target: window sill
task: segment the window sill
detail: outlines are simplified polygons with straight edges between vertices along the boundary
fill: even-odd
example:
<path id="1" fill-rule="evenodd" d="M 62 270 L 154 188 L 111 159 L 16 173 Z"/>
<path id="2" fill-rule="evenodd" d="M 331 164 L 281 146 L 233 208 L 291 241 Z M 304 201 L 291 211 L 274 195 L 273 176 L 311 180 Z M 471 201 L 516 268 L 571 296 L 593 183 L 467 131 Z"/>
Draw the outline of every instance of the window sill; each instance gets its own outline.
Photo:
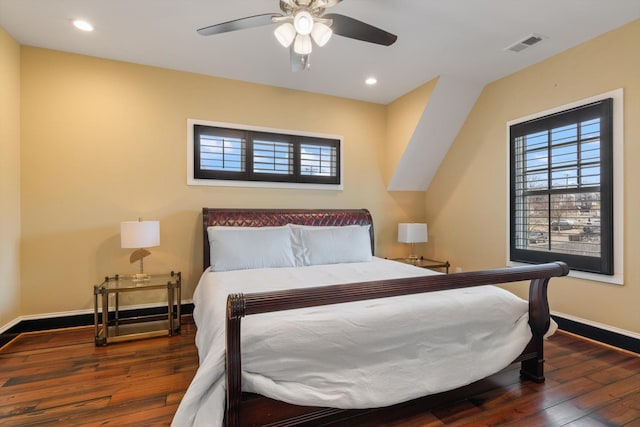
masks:
<path id="1" fill-rule="evenodd" d="M 592 273 L 584 272 L 580 271 L 570 270 L 569 277 L 586 280 L 599 282 L 608 284 L 619 285 L 621 286 L 624 285 L 623 274 L 615 274 L 611 276 Z M 507 267 L 525 266 L 530 264 L 523 263 L 510 261 L 507 261 Z"/>
<path id="2" fill-rule="evenodd" d="M 248 181 L 226 180 L 215 180 L 205 179 L 187 178 L 187 185 L 194 186 L 208 186 L 231 187 L 265 188 L 295 189 L 308 190 L 324 190 L 343 191 L 343 184 L 324 184 L 302 183 L 269 182 L 267 181 Z"/>

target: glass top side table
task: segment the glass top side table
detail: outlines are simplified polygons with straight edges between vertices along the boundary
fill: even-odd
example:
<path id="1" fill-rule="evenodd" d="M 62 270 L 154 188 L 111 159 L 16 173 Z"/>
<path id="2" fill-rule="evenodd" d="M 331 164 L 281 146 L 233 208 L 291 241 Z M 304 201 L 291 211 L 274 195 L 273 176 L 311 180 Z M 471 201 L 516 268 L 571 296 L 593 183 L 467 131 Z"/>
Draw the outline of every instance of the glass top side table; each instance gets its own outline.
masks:
<path id="1" fill-rule="evenodd" d="M 117 275 L 109 277 L 105 277 L 103 283 L 94 286 L 94 311 L 95 345 L 106 345 L 113 342 L 167 335 L 174 335 L 180 332 L 181 300 L 181 272 L 172 272 L 168 274 L 151 275 L 141 279 L 135 275 Z M 130 292 L 140 292 L 167 289 L 167 308 L 165 313 L 134 316 L 122 316 L 120 308 L 120 294 Z M 112 295 L 113 304 L 109 303 Z"/>
<path id="2" fill-rule="evenodd" d="M 430 269 L 443 268 L 448 275 L 450 264 L 448 261 L 442 261 L 429 259 L 421 257 L 419 258 L 394 258 L 393 260 L 420 267 Z"/>

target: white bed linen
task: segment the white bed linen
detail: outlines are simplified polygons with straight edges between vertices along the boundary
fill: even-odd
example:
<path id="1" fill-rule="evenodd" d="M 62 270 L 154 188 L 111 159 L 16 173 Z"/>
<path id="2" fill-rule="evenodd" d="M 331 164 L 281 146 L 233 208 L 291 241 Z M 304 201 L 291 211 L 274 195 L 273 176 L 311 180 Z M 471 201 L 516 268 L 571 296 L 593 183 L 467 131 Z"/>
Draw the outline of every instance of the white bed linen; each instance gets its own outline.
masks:
<path id="1" fill-rule="evenodd" d="M 348 408 L 381 407 L 463 386 L 497 372 L 512 362 L 522 351 L 530 339 L 527 302 L 504 290 L 493 286 L 478 287 L 247 316 L 242 321 L 242 345 L 243 389 L 294 404 Z M 432 271 L 388 260 L 373 258 L 372 262 L 271 269 L 203 273 L 194 295 L 194 317 L 197 327 L 196 343 L 199 353 L 200 365 L 173 420 L 173 426 L 222 426 L 225 404 L 225 309 L 227 294 L 239 292 L 243 293 L 436 274 Z"/>

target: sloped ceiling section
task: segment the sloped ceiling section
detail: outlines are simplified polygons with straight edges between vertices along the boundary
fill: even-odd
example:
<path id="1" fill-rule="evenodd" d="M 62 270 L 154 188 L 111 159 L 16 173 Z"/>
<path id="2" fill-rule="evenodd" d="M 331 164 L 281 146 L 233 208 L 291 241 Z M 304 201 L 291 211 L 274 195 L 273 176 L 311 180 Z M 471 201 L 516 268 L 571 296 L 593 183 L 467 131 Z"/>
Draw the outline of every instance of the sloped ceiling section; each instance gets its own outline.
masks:
<path id="1" fill-rule="evenodd" d="M 441 75 L 410 140 L 387 188 L 388 191 L 425 191 L 429 186 L 433 178 L 451 145 L 484 87 L 484 83 L 467 80 L 452 76 Z"/>

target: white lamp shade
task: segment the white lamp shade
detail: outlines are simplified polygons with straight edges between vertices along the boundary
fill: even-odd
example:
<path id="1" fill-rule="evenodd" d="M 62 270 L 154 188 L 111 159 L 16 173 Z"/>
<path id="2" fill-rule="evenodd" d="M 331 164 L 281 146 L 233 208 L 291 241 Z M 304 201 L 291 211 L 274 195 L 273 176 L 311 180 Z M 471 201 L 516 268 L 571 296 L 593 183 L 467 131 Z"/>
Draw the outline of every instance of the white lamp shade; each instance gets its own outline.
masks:
<path id="1" fill-rule="evenodd" d="M 280 25 L 274 30 L 274 34 L 279 43 L 284 47 L 289 47 L 295 38 L 297 33 L 294 27 L 291 23 L 287 22 Z"/>
<path id="2" fill-rule="evenodd" d="M 301 35 L 308 35 L 312 32 L 314 25 L 314 21 L 312 15 L 308 11 L 305 10 L 298 12 L 294 15 L 293 25 L 297 33 Z"/>
<path id="3" fill-rule="evenodd" d="M 121 248 L 145 248 L 159 246 L 160 242 L 160 228 L 159 221 L 126 221 L 121 223 Z"/>
<path id="4" fill-rule="evenodd" d="M 294 46 L 294 50 L 296 54 L 303 55 L 309 55 L 312 51 L 312 44 L 311 39 L 309 35 L 304 35 L 298 34 L 295 39 Z"/>
<path id="5" fill-rule="evenodd" d="M 428 241 L 427 224 L 423 223 L 399 223 L 398 226 L 398 241 L 404 243 L 422 243 Z"/>
<path id="6" fill-rule="evenodd" d="M 332 31 L 331 28 L 324 24 L 319 22 L 316 22 L 311 33 L 311 36 L 315 42 L 318 46 L 322 47 L 328 42 L 332 35 Z"/>

